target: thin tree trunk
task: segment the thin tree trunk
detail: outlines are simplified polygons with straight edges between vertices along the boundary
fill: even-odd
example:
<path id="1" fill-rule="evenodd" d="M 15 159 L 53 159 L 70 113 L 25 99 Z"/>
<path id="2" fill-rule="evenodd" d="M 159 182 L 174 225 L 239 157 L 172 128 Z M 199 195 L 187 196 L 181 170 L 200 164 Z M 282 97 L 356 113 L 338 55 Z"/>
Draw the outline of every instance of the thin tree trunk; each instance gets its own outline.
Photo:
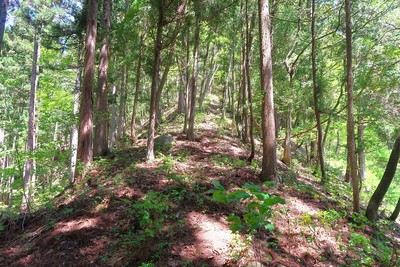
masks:
<path id="1" fill-rule="evenodd" d="M 199 51 L 200 31 L 200 27 L 201 23 L 200 19 L 199 0 L 195 0 L 195 12 L 196 22 L 194 40 L 193 64 L 193 70 L 191 80 L 191 104 L 189 120 L 189 127 L 187 137 L 190 142 L 195 140 L 194 128 L 195 118 L 196 98 L 198 74 L 198 57 Z"/>
<path id="2" fill-rule="evenodd" d="M 318 159 L 320 166 L 321 173 L 322 179 L 322 183 L 326 183 L 326 175 L 324 157 L 324 151 L 322 143 L 323 137 L 321 121 L 319 109 L 319 86 L 317 82 L 317 76 L 316 78 L 317 73 L 316 58 L 316 34 L 315 25 L 316 17 L 315 0 L 312 0 L 312 21 L 311 25 L 312 37 L 312 72 L 313 86 L 314 106 L 314 110 L 316 118 L 317 126 L 317 131 L 318 135 L 317 139 L 318 155 Z"/>
<path id="3" fill-rule="evenodd" d="M 0 201 L 5 202 L 6 196 L 5 198 L 6 195 L 4 191 L 6 187 L 6 179 L 5 170 L 7 166 L 7 154 L 4 156 L 0 156 L 0 165 L 1 169 L 0 176 Z M 3 125 L 0 129 L 0 154 L 3 154 L 7 149 L 5 142 L 5 131 L 3 127 Z"/>
<path id="4" fill-rule="evenodd" d="M 374 192 L 370 200 L 366 210 L 366 217 L 370 220 L 375 221 L 378 216 L 378 209 L 391 183 L 396 172 L 398 163 L 400 158 L 400 135 L 395 142 L 390 156 L 384 173 L 382 178 L 378 186 Z"/>
<path id="5" fill-rule="evenodd" d="M 158 13 L 159 11 L 158 17 L 157 32 L 155 42 L 154 54 L 152 75 L 151 94 L 149 116 L 148 134 L 146 160 L 151 161 L 155 159 L 154 152 L 155 125 L 156 123 L 156 99 L 157 87 L 159 79 L 159 71 L 160 67 L 162 44 L 162 39 L 163 25 L 165 13 L 164 4 L 162 0 L 158 4 Z"/>
<path id="6" fill-rule="evenodd" d="M 358 132 L 357 130 L 358 138 L 358 158 L 359 168 L 360 182 L 362 182 L 365 180 L 366 174 L 366 157 L 365 153 L 364 134 L 364 125 L 361 117 L 358 126 Z"/>
<path id="7" fill-rule="evenodd" d="M 78 128 L 76 123 L 75 119 L 71 127 L 70 144 L 71 153 L 70 162 L 70 182 L 73 183 L 75 178 L 76 164 L 77 158 L 78 136 Z M 80 48 L 78 52 L 78 58 L 77 62 L 78 64 L 77 71 L 75 81 L 75 88 L 74 99 L 73 112 L 73 116 L 76 117 L 79 111 L 80 96 L 81 78 L 82 70 L 81 63 L 82 65 L 81 59 L 82 55 L 81 50 Z M 79 43 L 79 49 L 81 46 Z"/>
<path id="8" fill-rule="evenodd" d="M 248 0 L 246 0 L 246 74 L 247 86 L 248 100 L 250 117 L 249 118 L 249 135 L 251 146 L 251 151 L 249 156 L 247 160 L 250 164 L 254 158 L 255 154 L 255 149 L 254 128 L 254 123 L 253 100 L 253 95 L 251 85 L 250 65 L 251 61 L 251 50 L 253 39 L 252 33 L 255 26 L 255 18 L 254 14 L 249 15 L 248 4 Z"/>
<path id="9" fill-rule="evenodd" d="M 226 115 L 227 99 L 229 103 L 230 101 L 230 88 L 229 90 L 230 84 L 230 77 L 232 69 L 233 58 L 234 48 L 231 48 L 229 59 L 228 67 L 228 71 L 226 77 L 224 89 L 223 101 L 222 114 L 222 119 L 225 119 Z"/>
<path id="10" fill-rule="evenodd" d="M 188 127 L 188 123 L 190 115 L 190 106 L 191 108 L 190 99 L 190 94 L 189 69 L 190 51 L 190 47 L 188 39 L 189 39 L 189 29 L 190 25 L 188 25 L 188 30 L 187 28 L 186 34 L 182 35 L 183 37 L 183 43 L 186 49 L 186 58 L 181 61 L 183 61 L 183 65 L 185 69 L 185 82 L 186 80 L 184 92 L 185 92 L 185 115 L 184 120 L 183 133 L 187 133 Z M 189 19 L 188 24 L 191 23 Z"/>
<path id="11" fill-rule="evenodd" d="M 123 129 L 123 120 L 125 112 L 125 97 L 127 89 L 126 86 L 126 82 L 127 70 L 125 65 L 124 67 L 121 84 L 120 89 L 119 111 L 118 115 L 117 128 L 117 138 L 120 139 L 123 137 L 124 130 Z"/>
<path id="12" fill-rule="evenodd" d="M 133 108 L 132 112 L 131 125 L 131 137 L 132 143 L 136 143 L 137 141 L 136 128 L 136 121 L 137 107 L 140 88 L 141 67 L 142 63 L 143 48 L 144 44 L 145 31 L 146 27 L 144 27 L 142 34 L 141 32 L 138 59 L 136 70 L 136 75 L 135 90 Z"/>
<path id="13" fill-rule="evenodd" d="M 162 118 L 161 112 L 162 114 L 161 105 L 161 99 L 163 90 L 167 81 L 170 68 L 171 64 L 170 62 L 167 62 L 162 76 L 157 89 L 156 98 L 156 128 L 162 122 Z"/>
<path id="14" fill-rule="evenodd" d="M 276 147 L 275 120 L 274 113 L 273 90 L 272 61 L 272 46 L 271 23 L 269 12 L 269 0 L 259 0 L 259 18 L 260 50 L 260 66 L 261 84 L 263 100 L 262 109 L 263 155 L 261 176 L 259 180 L 264 181 L 268 180 L 277 181 L 276 170 L 277 170 Z"/>
<path id="15" fill-rule="evenodd" d="M 95 70 L 94 66 L 95 60 L 95 53 L 97 30 L 97 16 L 98 4 L 97 0 L 89 0 L 88 9 L 86 37 L 85 57 L 84 64 L 85 67 L 84 72 L 82 94 L 80 112 L 80 122 L 78 142 L 77 158 L 84 164 L 85 168 L 83 173 L 76 172 L 76 180 L 79 181 L 85 173 L 85 169 L 92 163 L 93 157 L 92 139 L 93 127 L 93 86 Z"/>
<path id="16" fill-rule="evenodd" d="M 335 151 L 335 154 L 338 155 L 340 147 L 340 130 L 337 130 L 337 139 Z"/>
<path id="17" fill-rule="evenodd" d="M 102 44 L 100 52 L 98 75 L 98 84 L 97 99 L 95 120 L 94 137 L 93 152 L 94 156 L 103 156 L 107 154 L 109 150 L 108 145 L 108 123 L 109 119 L 108 108 L 108 69 L 110 53 L 110 46 L 109 35 L 111 24 L 112 0 L 104 0 L 103 3 L 102 26 Z"/>
<path id="18" fill-rule="evenodd" d="M 113 86 L 112 95 L 111 114 L 110 131 L 109 136 L 110 142 L 109 140 L 110 145 L 109 146 L 111 149 L 114 148 L 115 138 L 116 120 L 116 99 L 117 85 L 114 84 Z"/>
<path id="19" fill-rule="evenodd" d="M 389 218 L 389 220 L 393 221 L 397 221 L 396 220 L 399 214 L 400 210 L 400 197 L 396 205 L 395 209 L 392 214 Z"/>
<path id="20" fill-rule="evenodd" d="M 38 84 L 39 76 L 39 64 L 40 52 L 39 35 L 38 30 L 35 30 L 34 41 L 34 50 L 31 77 L 30 102 L 29 109 L 28 130 L 26 146 L 26 151 L 28 154 L 34 152 L 35 148 L 36 134 L 37 136 L 36 127 L 36 93 Z M 35 170 L 35 159 L 29 154 L 24 166 L 23 183 L 23 193 L 21 207 L 21 211 L 25 213 L 29 212 L 33 190 L 32 185 L 32 181 L 34 180 Z"/>
<path id="21" fill-rule="evenodd" d="M 5 27 L 7 15 L 8 0 L 0 0 L 0 55 L 3 49 L 3 44 Z"/>
<path id="22" fill-rule="evenodd" d="M 348 98 L 347 109 L 348 116 L 347 125 L 347 141 L 351 180 L 352 180 L 353 194 L 353 210 L 356 214 L 360 212 L 359 187 L 359 178 L 358 173 L 355 141 L 354 110 L 353 78 L 352 69 L 352 43 L 351 20 L 351 15 L 350 0 L 345 0 L 346 18 L 346 55 L 347 83 L 347 94 Z"/>
<path id="23" fill-rule="evenodd" d="M 291 111 L 291 105 L 289 105 L 286 120 L 286 128 L 284 146 L 284 150 L 282 162 L 286 164 L 287 165 L 291 165 L 292 160 L 291 157 Z"/>

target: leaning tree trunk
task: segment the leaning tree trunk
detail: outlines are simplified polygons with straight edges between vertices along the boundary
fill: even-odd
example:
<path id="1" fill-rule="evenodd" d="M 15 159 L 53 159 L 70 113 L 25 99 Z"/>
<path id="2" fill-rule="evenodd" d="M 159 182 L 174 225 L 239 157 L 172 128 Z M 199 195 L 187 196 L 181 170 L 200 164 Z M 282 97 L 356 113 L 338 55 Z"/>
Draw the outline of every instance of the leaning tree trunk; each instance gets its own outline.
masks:
<path id="1" fill-rule="evenodd" d="M 109 150 L 108 145 L 108 123 L 109 119 L 108 110 L 108 69 L 110 53 L 110 46 L 109 35 L 111 24 L 112 0 L 104 0 L 103 4 L 102 25 L 102 44 L 100 54 L 98 72 L 98 86 L 96 110 L 95 120 L 94 137 L 93 152 L 94 156 L 103 156 L 107 154 Z"/>
<path id="2" fill-rule="evenodd" d="M 345 0 L 346 12 L 346 55 L 347 83 L 347 94 L 348 98 L 347 109 L 348 116 L 347 125 L 347 139 L 348 151 L 350 170 L 350 174 L 352 182 L 353 192 L 353 211 L 359 214 L 360 210 L 359 189 L 359 181 L 357 163 L 356 148 L 355 144 L 354 107 L 353 79 L 352 70 L 352 42 L 351 21 L 351 17 L 350 0 Z"/>
<path id="3" fill-rule="evenodd" d="M 391 183 L 396 172 L 397 167 L 400 156 L 400 135 L 395 142 L 383 176 L 378 186 L 372 196 L 367 207 L 366 212 L 366 216 L 368 219 L 373 221 L 377 219 L 378 215 L 378 209 Z"/>
<path id="4" fill-rule="evenodd" d="M 198 74 L 197 76 L 198 70 L 198 56 L 199 52 L 200 30 L 200 11 L 198 6 L 199 4 L 199 0 L 196 0 L 195 3 L 196 25 L 195 29 L 194 42 L 193 65 L 193 70 L 191 80 L 191 104 L 189 118 L 189 126 L 187 134 L 187 137 L 189 141 L 194 141 L 195 139 L 194 128 L 195 119 L 196 97 Z"/>
<path id="5" fill-rule="evenodd" d="M 85 54 L 84 65 L 84 73 L 82 94 L 80 112 L 80 122 L 78 144 L 77 158 L 84 164 L 85 168 L 91 164 L 93 159 L 92 137 L 93 129 L 93 86 L 95 70 L 94 66 L 95 60 L 95 53 L 97 29 L 97 16 L 98 4 L 97 0 L 89 0 L 87 21 Z M 76 180 L 79 181 L 84 176 L 85 169 L 83 173 L 76 172 Z"/>
<path id="6" fill-rule="evenodd" d="M 392 214 L 389 218 L 389 220 L 393 221 L 397 221 L 396 220 L 399 214 L 400 210 L 400 197 L 399 199 L 395 208 L 395 209 Z"/>
<path id="7" fill-rule="evenodd" d="M 260 175 L 260 181 L 272 180 L 277 181 L 276 172 L 277 168 L 276 149 L 275 117 L 274 114 L 273 89 L 272 64 L 272 46 L 271 23 L 269 12 L 269 0 L 259 0 L 259 19 L 260 51 L 261 60 L 260 62 L 261 85 L 263 98 L 262 111 L 262 132 L 263 136 L 262 140 L 263 144 L 263 150 L 262 171 Z"/>
<path id="8" fill-rule="evenodd" d="M 37 30 L 35 30 L 34 43 L 34 51 L 32 67 L 31 78 L 30 102 L 29 109 L 28 130 L 26 148 L 26 153 L 33 153 L 36 145 L 36 134 L 37 136 L 36 127 L 36 93 L 38 84 L 39 74 L 39 66 L 38 62 L 40 57 L 39 34 Z M 32 192 L 32 181 L 34 180 L 35 170 L 35 161 L 32 155 L 28 155 L 28 159 L 26 161 L 24 166 L 23 183 L 23 193 L 21 207 L 21 211 L 25 213 L 29 211 L 30 207 L 31 198 Z"/>
<path id="9" fill-rule="evenodd" d="M 159 12 L 158 16 L 157 32 L 155 42 L 154 54 L 152 75 L 151 94 L 150 104 L 148 132 L 147 147 L 146 160 L 151 161 L 155 159 L 154 150 L 155 127 L 156 121 L 156 97 L 158 81 L 160 65 L 161 58 L 162 42 L 162 36 L 163 26 L 165 13 L 164 6 L 161 0 L 158 5 Z"/>

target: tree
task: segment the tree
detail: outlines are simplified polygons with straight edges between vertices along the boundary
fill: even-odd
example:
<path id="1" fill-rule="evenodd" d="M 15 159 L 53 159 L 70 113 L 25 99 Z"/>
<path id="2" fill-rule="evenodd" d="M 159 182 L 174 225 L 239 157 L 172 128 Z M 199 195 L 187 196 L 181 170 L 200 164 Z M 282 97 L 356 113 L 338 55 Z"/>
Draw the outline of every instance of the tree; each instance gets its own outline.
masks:
<path id="1" fill-rule="evenodd" d="M 28 153 L 32 153 L 36 147 L 37 140 L 36 121 L 36 108 L 37 110 L 36 94 L 38 85 L 39 73 L 39 63 L 40 54 L 39 35 L 38 30 L 35 30 L 34 41 L 34 50 L 32 66 L 31 79 L 30 101 L 29 108 L 28 130 L 26 146 L 26 150 Z M 32 192 L 31 191 L 34 186 L 35 178 L 35 174 L 36 164 L 34 159 L 31 155 L 26 161 L 24 166 L 23 183 L 23 195 L 21 207 L 21 212 L 28 212 L 30 208 L 29 205 L 30 205 Z"/>
<path id="2" fill-rule="evenodd" d="M 144 42 L 145 33 L 146 25 L 144 25 L 144 29 L 141 34 L 140 37 L 139 49 L 137 65 L 136 70 L 136 78 L 135 87 L 134 100 L 132 112 L 131 125 L 131 138 L 133 144 L 137 141 L 136 128 L 136 119 L 138 100 L 139 95 L 140 87 L 141 69 L 143 52 Z"/>
<path id="3" fill-rule="evenodd" d="M 400 198 L 399 198 L 397 203 L 395 209 L 392 214 L 389 218 L 389 220 L 394 221 L 396 220 L 399 214 L 400 210 Z"/>
<path id="4" fill-rule="evenodd" d="M 353 193 L 353 211 L 359 214 L 360 210 L 359 189 L 359 181 L 357 165 L 357 160 L 355 142 L 355 134 L 354 111 L 354 98 L 353 87 L 352 52 L 352 41 L 351 18 L 351 13 L 350 0 L 345 0 L 346 20 L 346 54 L 347 86 L 347 116 L 348 114 L 347 123 L 347 145 L 349 161 L 350 174 L 352 183 Z"/>
<path id="5" fill-rule="evenodd" d="M 150 103 L 150 107 L 149 114 L 150 112 L 148 131 L 147 147 L 146 160 L 151 161 L 155 159 L 154 150 L 155 127 L 156 121 L 156 98 L 157 88 L 159 77 L 159 73 L 161 57 L 163 27 L 165 15 L 165 1 L 163 0 L 157 3 L 158 16 L 157 29 L 155 41 L 153 63 L 152 71 L 151 94 Z"/>
<path id="6" fill-rule="evenodd" d="M 94 137 L 93 152 L 94 156 L 105 156 L 108 152 L 108 118 L 109 120 L 108 111 L 108 65 L 110 54 L 110 44 L 109 37 L 111 25 L 112 1 L 110 0 L 104 0 L 103 4 L 102 27 L 102 44 L 100 52 L 99 64 L 98 73 L 98 84 L 97 99 L 95 120 Z"/>
<path id="7" fill-rule="evenodd" d="M 5 26 L 6 22 L 7 14 L 8 0 L 0 0 L 0 55 L 3 49 L 3 43 Z"/>
<path id="8" fill-rule="evenodd" d="M 80 122 L 78 142 L 77 158 L 83 163 L 85 167 L 89 166 L 92 162 L 93 158 L 92 137 L 93 127 L 93 87 L 94 75 L 95 51 L 97 31 L 97 16 L 98 4 L 97 0 L 89 0 L 88 7 L 87 24 L 85 46 L 84 69 L 83 83 L 80 113 Z M 84 173 L 76 172 L 76 178 L 80 179 Z"/>
<path id="9" fill-rule="evenodd" d="M 187 134 L 188 141 L 195 141 L 194 126 L 195 120 L 196 98 L 197 89 L 198 71 L 198 61 L 199 53 L 200 31 L 201 24 L 200 13 L 200 0 L 195 0 L 195 32 L 194 36 L 193 59 L 193 67 L 191 79 L 191 94 L 189 118 L 189 126 Z"/>
<path id="10" fill-rule="evenodd" d="M 326 179 L 326 175 L 324 158 L 323 141 L 323 137 L 319 107 L 319 86 L 317 82 L 316 50 L 316 36 L 315 23 L 316 15 L 315 4 L 315 0 L 312 0 L 312 21 L 311 25 L 312 39 L 312 50 L 311 54 L 312 60 L 312 73 L 313 85 L 314 107 L 315 117 L 316 117 L 318 137 L 317 136 L 318 157 L 320 165 L 321 172 L 322 178 L 322 182 L 324 183 Z"/>
<path id="11" fill-rule="evenodd" d="M 383 176 L 378 186 L 374 192 L 368 204 L 366 211 L 366 217 L 370 220 L 375 221 L 378 216 L 378 209 L 391 183 L 396 172 L 397 167 L 400 156 L 400 136 L 398 136 L 395 142 Z M 397 204 L 396 209 L 398 209 L 397 206 Z"/>
<path id="12" fill-rule="evenodd" d="M 277 166 L 276 151 L 276 144 L 275 121 L 274 111 L 273 92 L 272 60 L 272 47 L 271 22 L 269 12 L 269 4 L 268 0 L 258 0 L 259 5 L 258 9 L 259 11 L 259 24 L 260 46 L 260 70 L 262 94 L 262 137 L 263 149 L 262 170 L 259 178 L 263 181 L 270 180 L 277 180 L 276 173 Z"/>

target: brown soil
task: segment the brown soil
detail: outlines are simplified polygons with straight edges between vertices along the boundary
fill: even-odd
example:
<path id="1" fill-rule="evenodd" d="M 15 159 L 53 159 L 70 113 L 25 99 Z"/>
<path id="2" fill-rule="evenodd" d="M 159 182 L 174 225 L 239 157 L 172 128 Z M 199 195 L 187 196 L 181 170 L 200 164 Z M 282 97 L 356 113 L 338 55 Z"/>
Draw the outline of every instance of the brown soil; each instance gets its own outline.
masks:
<path id="1" fill-rule="evenodd" d="M 145 162 L 145 139 L 133 147 L 118 150 L 107 158 L 106 164 L 98 162 L 90 174 L 90 186 L 84 184 L 68 189 L 54 200 L 53 207 L 41 210 L 26 218 L 23 224 L 19 221 L 10 226 L 8 230 L 0 235 L 0 266 L 138 266 L 151 261 L 157 266 L 345 266 L 358 256 L 352 251 L 343 251 L 342 246 L 348 244 L 350 232 L 349 215 L 334 222 L 323 222 L 320 212 L 335 208 L 342 211 L 311 175 L 300 171 L 296 174 L 280 164 L 279 173 L 284 181 L 272 189 L 264 188 L 285 199 L 287 204 L 275 206 L 271 221 L 277 226 L 274 234 L 262 229 L 247 242 L 244 234 L 232 234 L 225 219 L 232 213 L 243 214 L 243 205 L 233 203 L 225 205 L 211 201 L 212 194 L 207 191 L 214 188 L 210 181 L 216 179 L 229 190 L 240 187 L 247 182 L 259 184 L 257 176 L 259 169 L 244 164 L 248 151 L 228 130 L 218 132 L 208 118 L 197 130 L 198 137 L 194 143 L 186 141 L 185 136 L 172 128 L 163 129 L 174 136 L 175 142 L 171 150 L 163 152 L 164 156 L 151 163 Z M 142 203 L 149 194 L 168 197 L 161 211 L 149 215 L 151 220 L 144 227 L 142 220 L 143 210 L 133 208 L 136 203 Z M 399 233 L 394 232 L 389 246 L 399 248 Z M 374 230 L 367 226 L 358 232 L 374 237 Z M 155 231 L 146 235 L 144 229 Z M 169 158 L 175 159 L 168 163 Z"/>

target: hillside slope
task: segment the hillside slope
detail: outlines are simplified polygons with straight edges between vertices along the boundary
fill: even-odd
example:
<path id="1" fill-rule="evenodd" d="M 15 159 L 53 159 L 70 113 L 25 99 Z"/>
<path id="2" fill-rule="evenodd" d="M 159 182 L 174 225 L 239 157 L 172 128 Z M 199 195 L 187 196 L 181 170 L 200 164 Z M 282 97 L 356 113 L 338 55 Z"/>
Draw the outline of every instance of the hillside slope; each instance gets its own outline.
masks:
<path id="1" fill-rule="evenodd" d="M 399 264 L 399 228 L 397 224 L 382 224 L 377 230 L 361 217 L 353 217 L 345 205 L 351 206 L 340 189 L 331 186 L 328 193 L 305 168 L 298 167 L 291 169 L 279 163 L 279 174 L 283 182 L 272 188 L 262 185 L 263 191 L 282 197 L 287 203 L 274 206 L 271 221 L 277 228 L 271 233 L 264 229 L 254 233 L 243 231 L 235 234 L 230 231 L 227 217 L 232 214 L 243 216 L 246 201 L 234 201 L 227 204 L 218 203 L 212 200 L 213 181 L 217 180 L 229 191 L 241 188 L 247 183 L 260 184 L 257 177 L 259 157 L 250 167 L 245 161 L 248 151 L 233 134 L 231 130 L 218 125 L 219 120 L 211 113 L 203 113 L 198 116 L 197 138 L 195 142 L 186 141 L 176 120 L 163 126 L 160 131 L 173 137 L 174 143 L 170 146 L 159 146 L 157 160 L 151 163 L 145 162 L 145 139 L 140 140 L 137 145 L 114 150 L 108 157 L 96 161 L 88 176 L 88 182 L 66 190 L 51 203 L 22 222 L 10 222 L 7 231 L 1 233 L 1 251 L 0 266 L 320 266 L 395 266 Z"/>

